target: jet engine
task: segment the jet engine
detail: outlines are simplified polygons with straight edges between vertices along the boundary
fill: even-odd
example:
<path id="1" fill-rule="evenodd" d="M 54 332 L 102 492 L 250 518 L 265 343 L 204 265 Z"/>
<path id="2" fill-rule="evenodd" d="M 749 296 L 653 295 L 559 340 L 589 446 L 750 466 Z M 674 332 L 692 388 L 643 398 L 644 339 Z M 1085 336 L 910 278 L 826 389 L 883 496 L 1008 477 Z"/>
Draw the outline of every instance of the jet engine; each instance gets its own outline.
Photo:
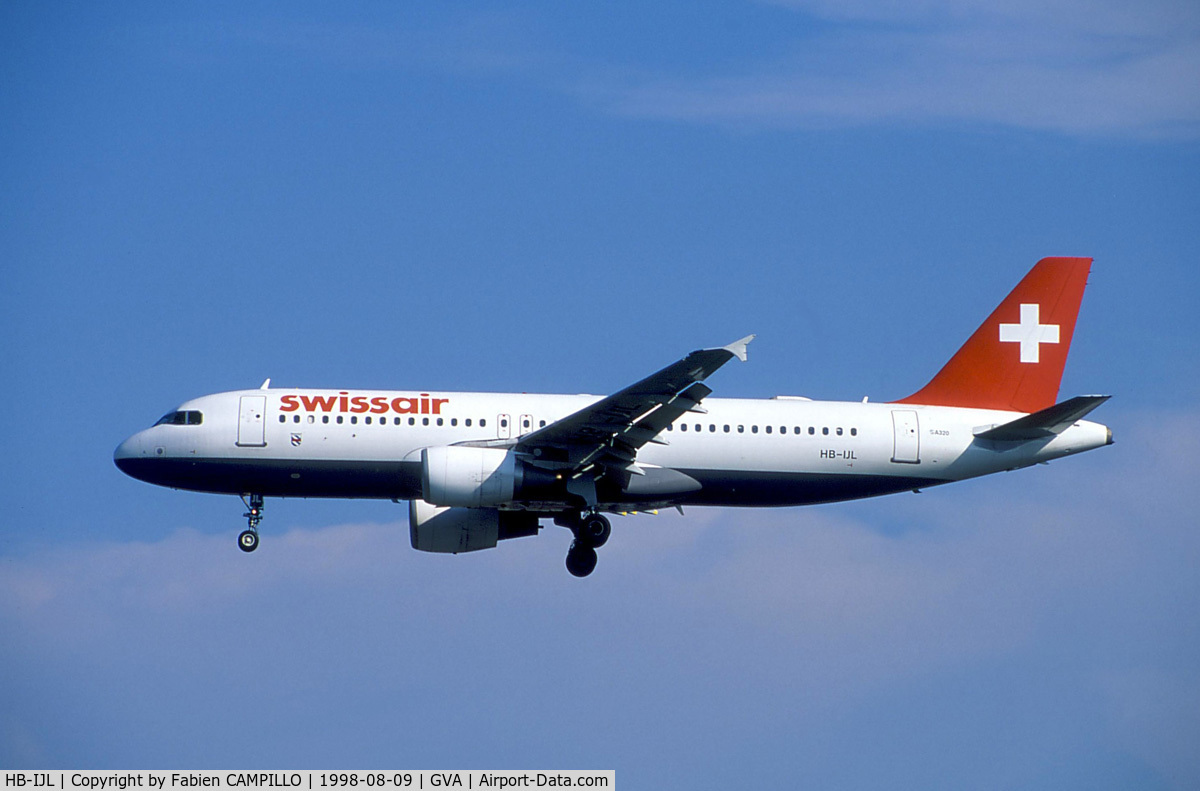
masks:
<path id="1" fill-rule="evenodd" d="M 504 505 L 524 499 L 562 499 L 565 495 L 565 488 L 552 472 L 526 464 L 513 453 L 503 449 L 456 446 L 441 446 L 422 449 L 422 495 L 424 500 L 432 505 L 469 508 L 484 508 Z"/>
<path id="2" fill-rule="evenodd" d="M 493 508 L 452 508 L 435 506 L 422 500 L 413 499 L 409 505 L 410 541 L 415 550 L 440 553 L 456 553 L 473 551 L 495 547 L 500 540 L 535 535 L 540 527 L 536 516 L 525 512 L 503 512 Z"/>
<path id="3" fill-rule="evenodd" d="M 432 506 L 474 509 L 501 508 L 539 503 L 543 510 L 580 506 L 581 498 L 568 492 L 565 480 L 553 471 L 528 462 L 507 449 L 464 446 L 438 446 L 423 449 L 421 453 L 421 471 L 422 499 Z M 669 502 L 675 498 L 699 491 L 702 487 L 698 481 L 682 472 L 667 468 L 643 466 L 637 474 L 626 474 L 624 482 L 605 477 L 598 480 L 597 491 L 603 503 Z"/>

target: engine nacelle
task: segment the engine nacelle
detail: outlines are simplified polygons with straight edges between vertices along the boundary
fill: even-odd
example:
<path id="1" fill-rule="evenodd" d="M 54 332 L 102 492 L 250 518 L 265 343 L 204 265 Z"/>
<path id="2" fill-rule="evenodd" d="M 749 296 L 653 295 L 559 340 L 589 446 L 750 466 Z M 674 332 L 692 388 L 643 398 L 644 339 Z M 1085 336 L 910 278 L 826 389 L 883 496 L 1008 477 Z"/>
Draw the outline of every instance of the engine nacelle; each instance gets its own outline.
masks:
<path id="1" fill-rule="evenodd" d="M 452 446 L 440 446 L 422 449 L 422 492 L 424 500 L 434 505 L 473 508 L 496 506 L 512 502 L 516 491 L 520 487 L 521 469 L 514 454 L 502 449 Z"/>
<path id="2" fill-rule="evenodd" d="M 462 553 L 495 547 L 500 540 L 535 535 L 540 527 L 536 516 L 523 512 L 504 512 L 491 508 L 452 508 L 435 506 L 422 500 L 413 499 L 409 505 L 410 538 L 413 548 L 422 551 L 442 553 Z"/>

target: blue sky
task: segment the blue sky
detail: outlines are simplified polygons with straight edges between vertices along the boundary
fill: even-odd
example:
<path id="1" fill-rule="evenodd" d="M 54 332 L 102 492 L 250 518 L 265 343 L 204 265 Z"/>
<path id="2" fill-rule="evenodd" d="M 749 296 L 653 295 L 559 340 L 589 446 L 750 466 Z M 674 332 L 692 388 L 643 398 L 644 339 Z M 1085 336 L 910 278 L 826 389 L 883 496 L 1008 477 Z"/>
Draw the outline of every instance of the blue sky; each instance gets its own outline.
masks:
<path id="1" fill-rule="evenodd" d="M 0 13 L 0 377 L 6 392 L 0 472 L 0 766 L 616 768 L 622 788 L 722 787 L 746 777 L 766 787 L 1191 788 L 1200 780 L 1200 639 L 1194 448 L 1200 437 L 1200 273 L 1200 9 L 1187 2 L 927 3 L 775 3 L 324 5 L 3 4 Z M 757 333 L 749 364 L 729 365 L 710 381 L 718 395 L 896 399 L 919 388 L 1040 256 L 1095 257 L 1062 394 L 1114 393 L 1097 417 L 1114 427 L 1118 444 L 1078 459 L 908 497 L 777 512 L 706 511 L 618 520 L 596 574 L 581 583 L 563 571 L 566 530 L 451 559 L 410 550 L 403 508 L 387 502 L 270 501 L 259 553 L 236 552 L 241 506 L 235 499 L 160 490 L 123 477 L 110 462 L 115 444 L 190 396 L 260 384 L 608 393 L 694 349 Z"/>

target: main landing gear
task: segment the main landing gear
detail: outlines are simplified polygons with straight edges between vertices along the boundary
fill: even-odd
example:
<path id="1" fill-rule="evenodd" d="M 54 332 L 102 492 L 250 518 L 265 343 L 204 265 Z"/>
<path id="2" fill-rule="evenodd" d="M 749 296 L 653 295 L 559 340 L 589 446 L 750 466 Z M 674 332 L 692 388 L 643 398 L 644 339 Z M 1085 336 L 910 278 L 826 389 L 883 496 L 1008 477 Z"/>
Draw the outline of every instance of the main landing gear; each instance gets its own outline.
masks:
<path id="1" fill-rule="evenodd" d="M 595 550 L 606 543 L 611 534 L 611 525 L 606 517 L 596 512 L 591 512 L 576 516 L 556 518 L 555 522 L 572 530 L 575 537 L 566 556 L 566 568 L 574 577 L 585 577 L 592 573 L 597 563 L 597 555 Z"/>
<path id="2" fill-rule="evenodd" d="M 248 529 L 242 532 L 238 538 L 238 545 L 241 550 L 248 553 L 256 550 L 259 544 L 259 538 L 257 528 L 263 517 L 264 501 L 262 495 L 250 494 L 240 497 L 248 509 L 244 516 L 248 521 Z"/>

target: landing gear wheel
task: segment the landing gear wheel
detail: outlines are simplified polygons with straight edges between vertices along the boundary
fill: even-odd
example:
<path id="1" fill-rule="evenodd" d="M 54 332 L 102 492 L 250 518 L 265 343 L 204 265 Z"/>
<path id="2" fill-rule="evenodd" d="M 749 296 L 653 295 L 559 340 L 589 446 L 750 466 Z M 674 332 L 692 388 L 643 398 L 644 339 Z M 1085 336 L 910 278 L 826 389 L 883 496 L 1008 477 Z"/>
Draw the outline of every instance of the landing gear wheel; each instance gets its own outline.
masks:
<path id="1" fill-rule="evenodd" d="M 611 535 L 611 526 L 609 520 L 601 514 L 593 513 L 584 518 L 578 534 L 580 538 L 594 548 L 603 547 Z"/>
<path id="2" fill-rule="evenodd" d="M 250 494 L 240 495 L 248 510 L 243 516 L 247 518 L 248 528 L 238 536 L 238 545 L 241 550 L 248 553 L 257 549 L 259 542 L 257 528 L 263 517 L 264 500 L 261 494 Z"/>
<path id="3" fill-rule="evenodd" d="M 576 577 L 586 577 L 595 569 L 597 562 L 597 555 L 594 548 L 576 541 L 572 545 L 566 556 L 566 567 L 570 574 Z"/>
<path id="4" fill-rule="evenodd" d="M 248 553 L 256 550 L 259 544 L 259 538 L 257 532 L 252 530 L 245 530 L 239 536 L 238 543 L 241 550 Z"/>

